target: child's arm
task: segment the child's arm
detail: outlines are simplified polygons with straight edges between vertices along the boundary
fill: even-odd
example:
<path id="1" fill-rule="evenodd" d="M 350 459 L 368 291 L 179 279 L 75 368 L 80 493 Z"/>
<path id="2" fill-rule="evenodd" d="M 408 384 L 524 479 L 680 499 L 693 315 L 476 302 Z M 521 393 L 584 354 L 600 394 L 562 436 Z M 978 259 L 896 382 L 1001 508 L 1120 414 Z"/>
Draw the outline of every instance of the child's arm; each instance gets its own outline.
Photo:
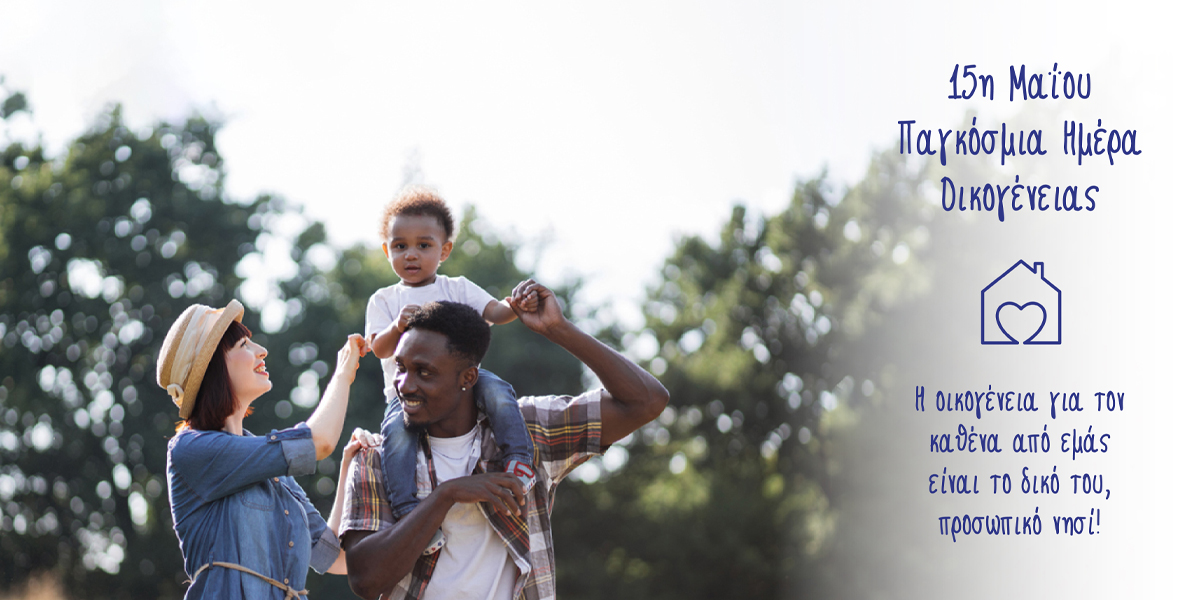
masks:
<path id="1" fill-rule="evenodd" d="M 497 325 L 505 324 L 515 320 L 517 316 L 509 304 L 509 297 L 501 301 L 492 300 L 487 304 L 483 312 L 482 317 L 488 322 Z M 523 309 L 529 312 L 534 312 L 538 307 L 538 298 L 534 292 L 530 292 L 523 300 Z"/>
<path id="2" fill-rule="evenodd" d="M 372 352 L 380 359 L 386 359 L 393 355 L 411 314 L 419 309 L 419 305 L 407 305 L 402 308 L 398 318 L 383 330 L 375 334 L 368 340 Z"/>
<path id="3" fill-rule="evenodd" d="M 484 309 L 482 316 L 487 322 L 496 325 L 506 324 L 516 319 L 516 315 L 509 305 L 507 300 L 498 301 L 496 300 L 491 300 Z"/>

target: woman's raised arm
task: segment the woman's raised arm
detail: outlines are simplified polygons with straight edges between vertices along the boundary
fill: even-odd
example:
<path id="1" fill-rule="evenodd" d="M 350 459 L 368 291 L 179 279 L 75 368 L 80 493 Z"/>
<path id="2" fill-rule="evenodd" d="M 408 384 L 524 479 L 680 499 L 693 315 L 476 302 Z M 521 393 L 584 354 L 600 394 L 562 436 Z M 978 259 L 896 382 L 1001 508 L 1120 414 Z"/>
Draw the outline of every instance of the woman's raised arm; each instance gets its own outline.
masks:
<path id="1" fill-rule="evenodd" d="M 363 337 L 358 334 L 351 334 L 345 345 L 339 350 L 337 366 L 320 402 L 307 421 L 315 445 L 317 461 L 328 457 L 335 449 L 343 428 L 350 387 L 353 383 L 360 359 L 369 349 Z"/>

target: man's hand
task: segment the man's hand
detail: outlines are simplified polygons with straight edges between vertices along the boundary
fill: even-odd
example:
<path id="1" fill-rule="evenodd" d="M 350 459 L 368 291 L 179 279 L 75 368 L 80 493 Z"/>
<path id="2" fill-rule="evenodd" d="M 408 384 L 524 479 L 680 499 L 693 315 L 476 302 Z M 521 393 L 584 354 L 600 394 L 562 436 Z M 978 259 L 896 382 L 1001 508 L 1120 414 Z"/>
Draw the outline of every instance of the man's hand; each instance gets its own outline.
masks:
<path id="1" fill-rule="evenodd" d="M 452 479 L 441 484 L 409 513 L 390 527 L 375 532 L 353 530 L 342 534 L 341 542 L 346 554 L 350 587 L 361 598 L 374 598 L 389 591 L 412 570 L 435 532 L 440 528 L 452 506 L 458 502 L 475 503 L 488 501 L 494 510 L 506 514 L 523 514 L 520 505 L 525 505 L 526 499 L 519 480 L 509 473 L 486 473 Z"/>
<path id="2" fill-rule="evenodd" d="M 565 349 L 590 368 L 604 387 L 601 404 L 601 443 L 606 446 L 626 436 L 648 422 L 658 417 L 669 401 L 669 394 L 659 381 L 636 364 L 581 330 L 563 316 L 558 299 L 552 291 L 532 280 L 528 280 L 519 284 L 512 293 L 511 305 L 524 325 Z M 539 309 L 533 312 L 526 310 L 526 301 L 533 294 L 539 299 Z"/>
<path id="3" fill-rule="evenodd" d="M 564 324 L 566 320 L 561 311 L 558 299 L 552 291 L 531 279 L 529 279 L 517 285 L 510 296 L 510 305 L 520 320 L 531 330 L 546 336 L 549 331 Z"/>
<path id="4" fill-rule="evenodd" d="M 519 297 L 518 302 L 519 308 L 526 312 L 535 312 L 539 309 L 540 303 L 540 298 L 537 292 L 532 290 L 527 290 Z M 520 287 L 524 287 L 528 284 L 534 283 L 533 279 L 529 279 L 516 286 L 516 290 Z M 511 306 L 514 291 L 511 296 L 506 297 L 504 301 L 506 302 L 507 306 Z"/>
<path id="5" fill-rule="evenodd" d="M 476 475 L 461 477 L 444 482 L 437 488 L 455 503 L 467 503 L 488 502 L 496 510 L 505 514 L 523 515 L 520 506 L 526 505 L 526 498 L 518 478 L 508 473 L 484 473 Z"/>

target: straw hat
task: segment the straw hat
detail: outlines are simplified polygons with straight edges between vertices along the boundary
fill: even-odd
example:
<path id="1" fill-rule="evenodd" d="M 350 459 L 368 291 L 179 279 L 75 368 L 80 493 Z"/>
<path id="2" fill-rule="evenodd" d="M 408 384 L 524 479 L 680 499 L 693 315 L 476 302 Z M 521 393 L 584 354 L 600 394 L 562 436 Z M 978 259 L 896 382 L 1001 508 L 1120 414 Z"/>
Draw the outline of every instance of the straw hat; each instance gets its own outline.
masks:
<path id="1" fill-rule="evenodd" d="M 245 309 L 239 301 L 232 299 L 226 307 L 218 310 L 198 303 L 186 309 L 172 325 L 165 338 L 158 356 L 157 369 L 157 383 L 168 392 L 179 409 L 180 418 L 185 419 L 189 417 L 209 363 L 222 337 L 232 321 L 241 321 Z"/>

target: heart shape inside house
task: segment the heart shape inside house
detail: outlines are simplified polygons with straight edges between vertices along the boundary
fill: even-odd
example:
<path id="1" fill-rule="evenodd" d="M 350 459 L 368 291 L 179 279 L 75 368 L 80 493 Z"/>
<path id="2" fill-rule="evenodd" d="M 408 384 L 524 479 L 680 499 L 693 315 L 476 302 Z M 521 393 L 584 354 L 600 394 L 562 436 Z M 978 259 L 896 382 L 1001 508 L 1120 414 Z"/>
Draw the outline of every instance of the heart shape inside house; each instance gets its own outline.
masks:
<path id="1" fill-rule="evenodd" d="M 1028 343 L 1040 333 L 1046 323 L 1047 315 L 1045 308 L 1039 303 L 1034 301 L 1022 305 L 1014 302 L 1005 302 L 996 309 L 996 321 L 1001 331 L 1013 343 Z"/>

